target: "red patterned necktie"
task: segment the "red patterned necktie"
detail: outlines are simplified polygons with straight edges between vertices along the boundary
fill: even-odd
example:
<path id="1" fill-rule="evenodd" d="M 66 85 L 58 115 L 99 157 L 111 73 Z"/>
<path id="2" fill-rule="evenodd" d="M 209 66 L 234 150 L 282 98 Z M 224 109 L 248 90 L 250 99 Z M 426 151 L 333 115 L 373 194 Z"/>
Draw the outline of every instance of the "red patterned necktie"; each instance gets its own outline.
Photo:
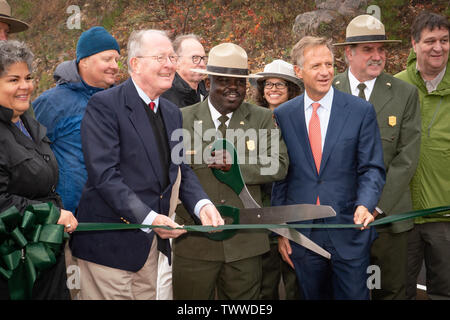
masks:
<path id="1" fill-rule="evenodd" d="M 149 105 L 150 109 L 154 112 L 155 105 L 155 101 L 154 103 L 153 101 L 149 103 Z"/>
<path id="2" fill-rule="evenodd" d="M 309 139 L 312 152 L 317 171 L 319 173 L 321 161 L 322 153 L 322 141 L 321 136 L 320 121 L 316 110 L 320 107 L 320 103 L 312 103 L 313 110 L 312 115 L 309 124 Z M 320 204 L 319 197 L 317 199 L 317 204 Z"/>

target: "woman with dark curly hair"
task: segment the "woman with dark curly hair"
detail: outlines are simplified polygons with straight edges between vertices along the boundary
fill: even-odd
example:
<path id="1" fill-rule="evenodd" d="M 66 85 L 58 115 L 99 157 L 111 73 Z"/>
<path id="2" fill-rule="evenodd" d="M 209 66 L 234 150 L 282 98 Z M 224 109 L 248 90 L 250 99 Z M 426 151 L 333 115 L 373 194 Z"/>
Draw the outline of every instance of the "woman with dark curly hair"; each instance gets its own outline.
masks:
<path id="1" fill-rule="evenodd" d="M 272 109 L 272 111 L 281 104 L 299 95 L 303 92 L 303 85 L 301 80 L 297 78 L 294 72 L 292 64 L 286 62 L 282 60 L 274 60 L 271 64 L 266 65 L 263 72 L 257 73 L 263 77 L 258 79 L 257 78 L 256 91 L 256 103 L 261 106 Z"/>
<path id="2" fill-rule="evenodd" d="M 78 225 L 77 221 L 71 212 L 63 209 L 61 200 L 55 189 L 58 178 L 58 169 L 56 160 L 49 146 L 50 142 L 46 136 L 46 129 L 32 117 L 26 114 L 34 87 L 31 75 L 31 68 L 33 55 L 24 43 L 16 41 L 0 41 L 0 187 L 0 213 L 14 206 L 23 214 L 28 205 L 51 202 L 59 209 L 60 215 L 57 224 L 62 224 L 66 232 L 72 233 Z M 33 299 L 71 299 L 66 283 L 66 270 L 64 256 L 63 244 L 61 244 L 60 252 L 52 266 L 40 272 L 35 281 L 31 297 Z M 0 299 L 10 299 L 8 281 L 0 275 Z M 4 240 L 0 244 L 5 244 Z"/>

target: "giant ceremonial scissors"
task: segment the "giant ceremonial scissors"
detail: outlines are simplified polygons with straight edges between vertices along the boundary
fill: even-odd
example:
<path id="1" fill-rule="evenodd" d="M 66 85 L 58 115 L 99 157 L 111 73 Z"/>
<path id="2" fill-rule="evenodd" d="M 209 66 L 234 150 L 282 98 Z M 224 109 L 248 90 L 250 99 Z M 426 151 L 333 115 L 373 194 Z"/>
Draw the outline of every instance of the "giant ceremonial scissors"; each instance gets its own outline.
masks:
<path id="1" fill-rule="evenodd" d="M 220 213 L 224 216 L 233 218 L 233 223 L 244 224 L 282 224 L 287 222 L 302 221 L 336 216 L 336 213 L 331 206 L 307 204 L 301 204 L 271 207 L 260 207 L 250 194 L 246 186 L 239 166 L 237 153 L 233 145 L 228 140 L 222 139 L 217 139 L 212 146 L 212 151 L 225 150 L 231 155 L 232 159 L 231 168 L 227 171 L 212 169 L 215 176 L 218 180 L 227 185 L 238 195 L 246 209 L 239 209 L 227 206 L 217 206 Z M 325 250 L 314 242 L 296 230 L 285 228 L 268 229 L 269 230 L 287 238 L 326 258 L 330 259 L 330 254 Z M 217 234 L 210 234 L 212 239 L 223 239 L 223 236 L 231 236 L 233 233 L 223 235 Z"/>

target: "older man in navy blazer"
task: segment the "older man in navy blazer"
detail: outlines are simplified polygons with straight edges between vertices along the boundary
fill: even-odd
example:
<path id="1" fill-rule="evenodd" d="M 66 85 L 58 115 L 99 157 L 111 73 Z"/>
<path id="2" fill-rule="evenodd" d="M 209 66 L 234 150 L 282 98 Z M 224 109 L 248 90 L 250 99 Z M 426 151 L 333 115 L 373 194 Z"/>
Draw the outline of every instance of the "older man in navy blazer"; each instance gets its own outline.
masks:
<path id="1" fill-rule="evenodd" d="M 279 249 L 284 259 L 294 267 L 301 287 L 306 299 L 369 299 L 369 291 L 366 285 L 371 243 L 376 237 L 376 231 L 367 225 L 375 219 L 371 215 L 380 197 L 385 180 L 382 146 L 375 113 L 371 104 L 361 99 L 339 91 L 332 87 L 333 75 L 333 55 L 329 44 L 324 38 L 304 37 L 291 50 L 297 76 L 304 81 L 305 94 L 291 100 L 277 108 L 274 113 L 287 147 L 290 160 L 288 175 L 285 179 L 274 186 L 272 197 L 272 205 L 280 205 L 304 203 L 328 205 L 332 206 L 336 212 L 336 217 L 312 220 L 306 223 L 364 224 L 360 231 L 356 228 L 342 229 L 298 229 L 332 254 L 330 261 L 284 238 L 279 240 Z"/>
<path id="2" fill-rule="evenodd" d="M 178 196 L 191 214 L 195 214 L 203 224 L 216 226 L 223 223 L 222 218 L 203 190 L 196 176 L 188 166 L 171 157 L 171 153 L 176 146 L 183 145 L 182 138 L 174 140 L 170 138 L 174 131 L 182 127 L 182 117 L 178 107 L 160 96 L 164 91 L 171 87 L 175 72 L 177 59 L 170 40 L 164 32 L 156 30 L 142 30 L 131 34 L 128 45 L 128 64 L 131 78 L 115 88 L 94 95 L 88 104 L 81 128 L 83 150 L 88 174 L 88 180 L 81 197 L 77 217 L 80 222 L 134 223 L 152 225 L 179 226 L 166 215 L 175 207 Z M 168 238 L 175 238 L 184 233 L 184 230 L 167 230 L 158 228 L 138 230 L 90 232 L 74 234 L 71 246 L 74 256 L 78 258 L 81 278 L 81 299 L 155 299 L 158 250 L 166 254 L 170 262 L 170 247 Z M 177 153 L 179 160 L 184 156 Z"/>

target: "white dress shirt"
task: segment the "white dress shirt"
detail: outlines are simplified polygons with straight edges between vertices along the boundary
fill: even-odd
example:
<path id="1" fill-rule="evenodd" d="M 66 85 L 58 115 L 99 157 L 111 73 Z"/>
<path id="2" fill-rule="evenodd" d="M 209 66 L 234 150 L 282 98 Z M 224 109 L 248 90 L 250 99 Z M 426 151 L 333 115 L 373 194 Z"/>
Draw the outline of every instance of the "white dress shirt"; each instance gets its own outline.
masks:
<path id="1" fill-rule="evenodd" d="M 216 129 L 216 131 L 221 123 L 219 119 L 220 115 L 221 117 L 222 115 L 212 104 L 209 98 L 208 99 L 208 104 L 211 116 Z M 228 126 L 232 116 L 233 112 L 231 112 L 225 115 L 228 116 L 229 119 L 225 123 L 228 128 Z"/>
<path id="2" fill-rule="evenodd" d="M 308 95 L 305 90 L 304 102 L 305 120 L 306 122 L 307 132 L 309 132 L 309 124 L 312 114 L 313 110 L 312 103 L 316 102 L 320 104 L 320 106 L 317 110 L 318 117 L 319 117 L 321 133 L 322 151 L 324 146 L 327 130 L 328 125 L 330 117 L 332 105 L 333 101 L 334 91 L 333 87 L 330 87 L 330 89 L 324 97 L 318 101 L 313 101 Z"/>
<path id="3" fill-rule="evenodd" d="M 132 81 L 135 86 L 139 96 L 146 104 L 147 105 L 149 105 L 151 101 L 155 102 L 155 106 L 153 111 L 156 113 L 158 109 L 159 105 L 159 97 L 158 97 L 154 100 L 150 99 L 145 92 L 132 80 Z M 204 205 L 208 204 L 212 204 L 212 202 L 208 199 L 200 199 L 195 206 L 194 211 L 195 214 L 198 218 L 201 209 Z M 150 213 L 149 213 L 141 224 L 147 225 L 151 225 L 158 214 L 154 211 L 152 209 Z M 149 233 L 153 230 L 149 228 L 142 228 L 141 230 Z"/>
<path id="4" fill-rule="evenodd" d="M 356 87 L 361 83 L 352 73 L 350 68 L 348 74 L 351 91 L 353 96 L 359 96 L 359 89 Z M 377 78 L 374 78 L 374 79 L 363 82 L 366 86 L 365 90 L 364 88 L 364 93 L 367 101 L 369 100 L 375 84 Z M 375 207 L 376 211 L 380 214 L 384 213 L 379 207 Z"/>
<path id="5" fill-rule="evenodd" d="M 359 95 L 359 89 L 356 87 L 361 83 L 352 73 L 350 68 L 348 74 L 349 79 L 350 87 L 352 95 L 357 96 Z M 369 100 L 375 84 L 377 78 L 374 78 L 374 79 L 363 82 L 366 86 L 365 90 L 364 88 L 364 93 L 367 101 Z"/>
<path id="6" fill-rule="evenodd" d="M 135 86 L 139 96 L 144 102 L 147 106 L 153 101 L 155 104 L 155 106 L 153 110 L 156 113 L 158 109 L 159 105 L 159 97 L 158 97 L 154 100 L 148 97 L 148 95 L 135 83 L 133 79 L 132 80 L 132 81 Z"/>

